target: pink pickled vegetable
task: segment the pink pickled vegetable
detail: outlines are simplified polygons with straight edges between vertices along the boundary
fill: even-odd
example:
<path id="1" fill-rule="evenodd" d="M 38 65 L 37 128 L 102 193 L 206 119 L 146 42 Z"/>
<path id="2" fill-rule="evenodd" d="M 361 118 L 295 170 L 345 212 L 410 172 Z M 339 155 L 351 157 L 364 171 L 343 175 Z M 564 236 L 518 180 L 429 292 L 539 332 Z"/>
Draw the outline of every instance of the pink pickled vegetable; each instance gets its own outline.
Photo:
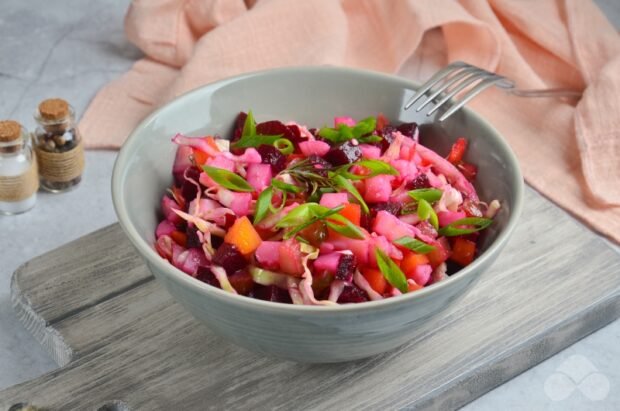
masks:
<path id="1" fill-rule="evenodd" d="M 356 125 L 356 123 L 354 119 L 350 117 L 346 116 L 341 116 L 339 117 L 335 117 L 334 120 L 334 127 L 338 127 L 339 124 L 343 124 L 352 127 Z"/>
<path id="2" fill-rule="evenodd" d="M 437 213 L 438 218 L 439 226 L 443 227 L 448 225 L 453 222 L 466 217 L 466 213 L 462 211 L 441 211 Z"/>
<path id="3" fill-rule="evenodd" d="M 347 238 L 343 236 L 330 236 L 330 240 L 323 244 L 328 244 L 333 247 L 332 250 L 347 250 L 351 251 L 357 260 L 358 264 L 367 264 L 368 258 L 369 240 L 359 240 Z M 323 246 L 320 248 L 323 249 Z"/>
<path id="4" fill-rule="evenodd" d="M 320 205 L 330 208 L 334 208 L 339 206 L 345 204 L 349 203 L 348 195 L 345 191 L 345 193 L 326 193 L 322 195 L 320 201 Z"/>
<path id="5" fill-rule="evenodd" d="M 271 165 L 262 163 L 256 164 L 252 164 L 248 165 L 246 178 L 249 184 L 258 192 L 262 191 L 265 188 L 270 184 L 272 176 L 272 172 Z"/>
<path id="6" fill-rule="evenodd" d="M 161 209 L 163 213 L 165 218 L 169 221 L 174 224 L 178 224 L 183 220 L 172 210 L 180 210 L 179 205 L 172 199 L 167 196 L 163 196 L 161 203 Z"/>
<path id="7" fill-rule="evenodd" d="M 209 264 L 202 250 L 197 248 L 193 248 L 182 252 L 173 254 L 173 259 L 172 261 L 173 265 L 186 273 L 190 275 L 195 276 L 198 270 L 198 266 Z"/>
<path id="8" fill-rule="evenodd" d="M 300 151 L 306 156 L 315 155 L 322 156 L 326 154 L 330 149 L 330 145 L 322 141 L 316 140 L 310 140 L 299 143 Z"/>
<path id="9" fill-rule="evenodd" d="M 385 202 L 389 201 L 390 196 L 392 192 L 391 182 L 394 177 L 390 175 L 379 175 L 366 179 L 365 184 L 365 189 L 366 187 L 364 198 L 367 202 L 373 203 L 374 202 Z"/>
<path id="10" fill-rule="evenodd" d="M 192 166 L 191 158 L 193 151 L 191 147 L 187 146 L 178 146 L 173 166 L 173 174 L 177 183 L 180 183 L 184 174 L 187 169 Z"/>
<path id="11" fill-rule="evenodd" d="M 338 252 L 334 252 L 328 254 L 320 255 L 314 262 L 314 266 L 315 270 L 321 271 L 325 271 L 330 273 L 335 274 L 338 268 L 338 265 L 342 254 Z"/>
<path id="12" fill-rule="evenodd" d="M 276 270 L 280 268 L 279 257 L 279 249 L 282 242 L 276 241 L 262 241 L 255 253 L 255 257 L 259 264 L 263 267 L 270 270 Z"/>
<path id="13" fill-rule="evenodd" d="M 404 181 L 409 181 L 414 179 L 418 175 L 418 171 L 416 166 L 413 162 L 405 160 L 397 159 L 399 160 L 392 160 L 391 165 L 399 172 L 400 178 Z"/>
<path id="14" fill-rule="evenodd" d="M 411 275 L 411 279 L 415 280 L 415 283 L 422 286 L 426 285 L 429 281 L 431 277 L 433 270 L 430 264 L 422 264 L 417 266 L 416 266 L 414 271 Z"/>
<path id="15" fill-rule="evenodd" d="M 389 212 L 382 210 L 378 212 L 373 225 L 373 229 L 377 234 L 385 236 L 388 240 L 393 241 L 406 236 L 417 238 L 427 243 L 435 241 L 433 237 L 423 233 L 419 229 L 404 222 Z"/>
<path id="16" fill-rule="evenodd" d="M 167 220 L 162 220 L 158 225 L 156 229 L 156 237 L 158 238 L 165 235 L 168 236 L 173 232 L 177 230 L 174 224 Z"/>
<path id="17" fill-rule="evenodd" d="M 252 194 L 247 192 L 232 192 L 233 199 L 232 200 L 229 207 L 236 215 L 240 217 L 248 215 L 250 212 L 250 205 L 252 198 Z"/>
<path id="18" fill-rule="evenodd" d="M 402 260 L 403 256 L 402 252 L 383 236 L 372 237 L 369 241 L 369 246 L 368 263 L 372 266 L 377 266 L 375 250 L 377 247 L 390 257 L 395 259 Z"/>
<path id="19" fill-rule="evenodd" d="M 367 144 L 360 144 L 359 147 L 362 153 L 362 157 L 365 159 L 379 159 L 381 156 L 381 151 L 380 147 L 374 146 Z"/>

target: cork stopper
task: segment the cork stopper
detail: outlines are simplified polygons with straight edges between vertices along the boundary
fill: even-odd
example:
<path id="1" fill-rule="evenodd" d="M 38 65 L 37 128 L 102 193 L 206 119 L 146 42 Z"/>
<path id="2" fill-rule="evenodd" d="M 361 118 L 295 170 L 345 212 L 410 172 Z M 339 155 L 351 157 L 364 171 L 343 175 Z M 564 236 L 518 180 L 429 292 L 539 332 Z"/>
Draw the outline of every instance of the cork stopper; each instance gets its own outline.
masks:
<path id="1" fill-rule="evenodd" d="M 11 120 L 6 120 L 4 121 L 0 121 L 0 142 L 10 142 L 18 139 L 21 135 L 21 126 L 18 122 Z"/>
<path id="2" fill-rule="evenodd" d="M 65 100 L 58 98 L 51 99 L 47 99 L 41 102 L 38 107 L 41 117 L 46 120 L 57 120 L 65 118 L 69 113 L 69 104 Z"/>

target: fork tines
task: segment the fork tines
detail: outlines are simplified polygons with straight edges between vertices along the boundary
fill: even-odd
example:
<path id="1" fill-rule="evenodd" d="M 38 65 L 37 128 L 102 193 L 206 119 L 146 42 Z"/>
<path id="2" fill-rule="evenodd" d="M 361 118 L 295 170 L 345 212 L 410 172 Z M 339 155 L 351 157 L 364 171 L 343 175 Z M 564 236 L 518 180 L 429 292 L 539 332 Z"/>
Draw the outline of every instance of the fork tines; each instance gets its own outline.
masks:
<path id="1" fill-rule="evenodd" d="M 430 116 L 456 96 L 462 94 L 461 98 L 454 101 L 451 107 L 441 115 L 438 121 L 443 121 L 488 87 L 495 85 L 506 89 L 514 87 L 514 83 L 504 77 L 460 61 L 457 61 L 438 71 L 428 81 L 422 85 L 405 105 L 405 110 L 411 108 L 416 102 L 421 101 L 420 105 L 415 108 L 418 113 L 431 103 L 435 103 L 426 115 Z M 422 96 L 427 96 L 423 101 Z"/>

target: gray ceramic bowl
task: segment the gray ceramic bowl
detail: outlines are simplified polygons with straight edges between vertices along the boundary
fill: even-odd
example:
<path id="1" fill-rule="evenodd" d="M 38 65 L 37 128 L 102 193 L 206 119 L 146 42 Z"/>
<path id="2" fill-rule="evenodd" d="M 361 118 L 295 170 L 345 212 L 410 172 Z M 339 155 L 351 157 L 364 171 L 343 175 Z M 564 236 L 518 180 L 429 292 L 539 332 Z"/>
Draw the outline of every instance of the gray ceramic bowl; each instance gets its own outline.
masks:
<path id="1" fill-rule="evenodd" d="M 177 131 L 190 135 L 219 134 L 227 136 L 237 112 L 252 109 L 258 121 L 270 119 L 293 120 L 303 124 L 318 126 L 329 123 L 335 115 L 348 115 L 359 118 L 382 113 L 393 121 L 429 121 L 401 109 L 416 87 L 404 79 L 370 72 L 324 67 L 282 69 L 242 75 L 205 86 L 182 96 L 158 110 L 140 124 L 122 147 L 114 168 L 112 187 L 114 205 L 122 227 L 154 275 L 178 302 L 213 331 L 238 345 L 257 352 L 301 362 L 341 362 L 370 356 L 395 348 L 411 339 L 421 323 L 433 320 L 434 316 L 464 294 L 497 257 L 514 228 L 522 206 L 523 182 L 515 156 L 496 130 L 471 111 L 463 110 L 438 127 L 429 124 L 423 135 L 424 144 L 445 153 L 457 136 L 468 136 L 470 143 L 467 159 L 479 166 L 477 188 L 482 199 L 500 198 L 503 207 L 482 242 L 482 253 L 472 264 L 446 280 L 413 293 L 380 301 L 334 307 L 298 306 L 267 302 L 230 294 L 201 282 L 176 269 L 156 253 L 153 247 L 158 207 L 161 197 L 171 182 L 171 168 L 176 147 L 169 140 Z"/>

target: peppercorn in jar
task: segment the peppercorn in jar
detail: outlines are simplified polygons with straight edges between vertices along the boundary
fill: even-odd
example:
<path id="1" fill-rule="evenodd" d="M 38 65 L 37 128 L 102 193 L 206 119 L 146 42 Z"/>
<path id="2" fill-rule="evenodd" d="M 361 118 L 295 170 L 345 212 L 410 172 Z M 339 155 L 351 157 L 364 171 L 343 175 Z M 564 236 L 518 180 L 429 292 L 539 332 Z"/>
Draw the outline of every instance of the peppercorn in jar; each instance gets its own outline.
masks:
<path id="1" fill-rule="evenodd" d="M 84 154 L 80 135 L 75 125 L 75 116 L 73 108 L 63 99 L 54 98 L 45 100 L 40 103 L 35 116 L 38 126 L 34 134 L 34 143 L 39 169 L 41 187 L 52 192 L 61 192 L 71 189 L 80 183 L 84 165 Z"/>

